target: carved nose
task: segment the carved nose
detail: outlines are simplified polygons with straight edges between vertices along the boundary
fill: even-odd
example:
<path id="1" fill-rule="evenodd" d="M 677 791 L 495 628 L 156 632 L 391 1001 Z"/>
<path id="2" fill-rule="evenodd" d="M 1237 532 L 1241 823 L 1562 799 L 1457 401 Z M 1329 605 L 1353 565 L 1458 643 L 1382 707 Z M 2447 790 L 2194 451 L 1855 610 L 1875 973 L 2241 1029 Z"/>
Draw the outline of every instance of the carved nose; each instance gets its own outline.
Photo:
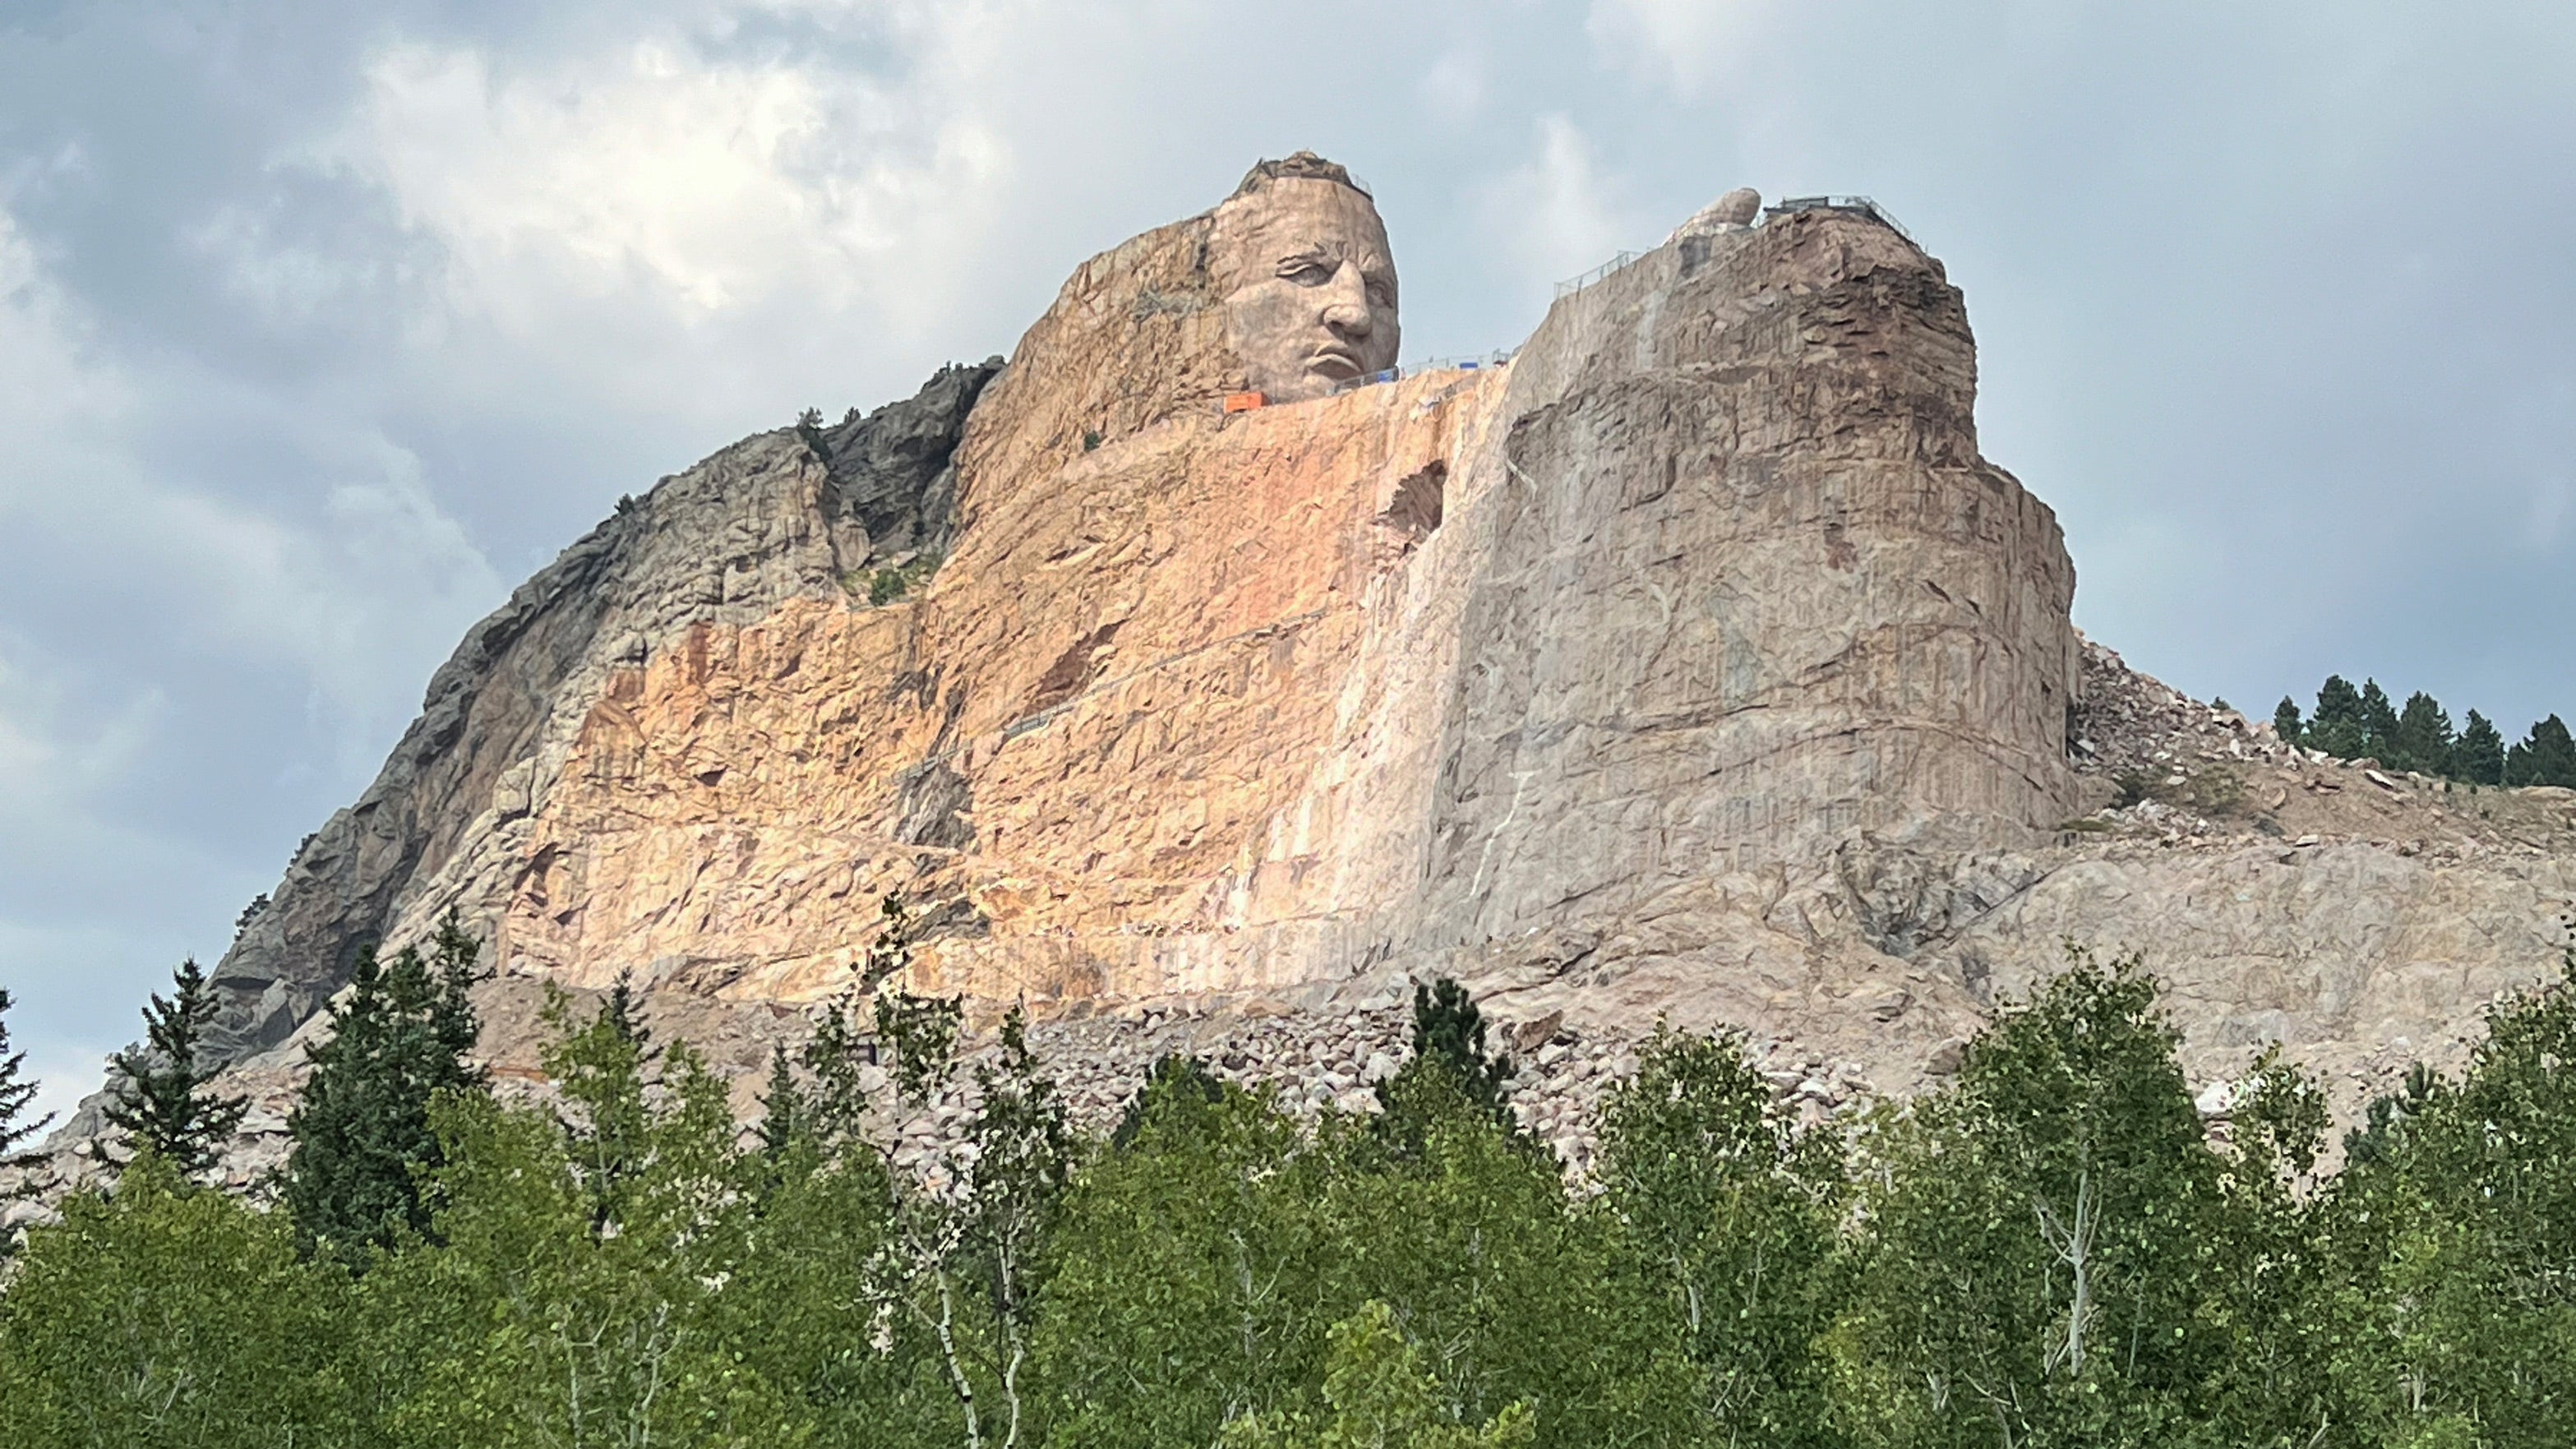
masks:
<path id="1" fill-rule="evenodd" d="M 1353 336 L 1366 336 L 1372 327 L 1365 282 L 1356 263 L 1346 261 L 1337 270 L 1328 286 L 1328 294 L 1323 320 L 1338 332 Z"/>

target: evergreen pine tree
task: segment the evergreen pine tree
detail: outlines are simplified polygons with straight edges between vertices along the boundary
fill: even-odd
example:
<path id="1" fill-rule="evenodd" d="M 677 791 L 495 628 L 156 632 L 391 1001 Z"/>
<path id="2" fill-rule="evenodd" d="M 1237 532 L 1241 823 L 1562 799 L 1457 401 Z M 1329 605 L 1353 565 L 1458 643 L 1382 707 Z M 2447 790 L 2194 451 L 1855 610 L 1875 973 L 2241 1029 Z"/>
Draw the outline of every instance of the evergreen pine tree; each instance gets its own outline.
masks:
<path id="1" fill-rule="evenodd" d="M 2452 771 L 2452 755 L 2455 745 L 2453 724 L 2447 713 L 2430 694 L 2420 691 L 2411 694 L 2396 724 L 2386 761 L 2392 768 L 2445 776 Z"/>
<path id="2" fill-rule="evenodd" d="M 771 1072 L 764 1093 L 764 1114 L 754 1132 L 762 1154 L 774 1162 L 786 1154 L 796 1143 L 812 1134 L 811 1110 L 794 1075 L 791 1059 L 783 1045 L 773 1045 Z"/>
<path id="3" fill-rule="evenodd" d="M 2289 695 L 2285 695 L 2276 707 L 2273 718 L 2276 734 L 2283 743 L 2294 746 L 2301 745 L 2304 731 L 2304 725 L 2300 709 Z"/>
<path id="4" fill-rule="evenodd" d="M 22 1079 L 24 1052 L 11 1052 L 6 1017 L 13 1000 L 5 989 L 0 989 L 0 1168 L 23 1165 L 33 1158 L 24 1147 L 53 1120 L 51 1115 L 26 1121 L 26 1114 L 39 1090 L 37 1082 Z M 0 1189 L 0 1203 L 33 1190 L 31 1184 L 21 1183 L 16 1190 Z M 0 1254 L 7 1251 L 7 1239 L 0 1235 Z"/>
<path id="5" fill-rule="evenodd" d="M 147 1043 L 118 1052 L 111 1059 L 113 1090 L 106 1112 L 108 1123 L 125 1135 L 129 1150 L 150 1152 L 184 1176 L 194 1177 L 210 1169 L 247 1110 L 247 1098 L 207 1094 L 202 1090 L 220 1068 L 200 1061 L 199 1042 L 219 1007 L 201 967 L 190 957 L 174 973 L 174 993 L 168 998 L 154 993 L 145 1011 Z"/>
<path id="6" fill-rule="evenodd" d="M 2576 787 L 2576 741 L 2571 741 L 2569 729 L 2555 713 L 2534 724 L 2523 741 L 2508 751 L 2502 783 L 2515 786 L 2548 785 Z"/>
<path id="7" fill-rule="evenodd" d="M 1441 1072 L 1471 1102 L 1507 1124 L 1510 1116 L 1504 1093 L 1513 1069 L 1507 1055 L 1486 1053 L 1486 1025 L 1466 989 L 1445 976 L 1430 984 L 1416 983 L 1412 1042 L 1413 1060 L 1406 1066 L 1407 1073 L 1419 1068 Z M 1378 1099 L 1392 1114 L 1397 1104 L 1397 1078 L 1377 1084 Z"/>
<path id="8" fill-rule="evenodd" d="M 2361 754 L 2386 759 L 2396 749 L 2399 725 L 2397 713 L 2387 696 L 2374 679 L 2366 679 L 2360 694 Z"/>
<path id="9" fill-rule="evenodd" d="M 2313 715 L 2304 737 L 2307 746 L 2341 758 L 2353 758 L 2363 753 L 2362 701 L 2359 692 L 2338 674 L 2328 677 L 2319 690 Z"/>
<path id="10" fill-rule="evenodd" d="M 408 947 L 385 965 L 371 949 L 360 953 L 348 992 L 329 1006 L 331 1036 L 307 1052 L 313 1070 L 288 1127 L 295 1142 L 283 1180 L 283 1198 L 306 1241 L 346 1252 L 367 1243 L 390 1244 L 401 1231 L 426 1232 L 430 1221 L 419 1183 L 445 1161 L 429 1116 L 437 1094 L 480 1089 L 483 1077 L 468 1055 L 477 1035 L 468 989 L 478 948 L 451 914 L 432 943 L 435 966 Z"/>
<path id="11" fill-rule="evenodd" d="M 622 970 L 613 982 L 599 1017 L 600 1026 L 633 1051 L 640 1069 L 650 1066 L 659 1055 L 659 1049 L 652 1045 L 650 1031 L 642 1022 L 638 1013 L 631 983 L 631 972 Z"/>
<path id="12" fill-rule="evenodd" d="M 2474 784 L 2497 785 L 2503 783 L 2506 755 L 2505 743 L 2495 725 L 2475 710 L 2470 710 L 2453 750 L 2452 771 L 2454 777 Z"/>
<path id="13" fill-rule="evenodd" d="M 1204 1062 L 1195 1056 L 1167 1053 L 1151 1063 L 1145 1082 L 1129 1100 L 1110 1136 L 1111 1147 L 1124 1149 L 1136 1141 L 1156 1103 L 1175 1099 L 1211 1108 L 1220 1105 L 1225 1099 L 1225 1083 L 1207 1070 Z"/>
<path id="14" fill-rule="evenodd" d="M 482 946 L 464 928 L 457 912 L 451 907 L 432 937 L 430 955 L 431 992 L 429 1017 L 432 1034 L 445 1058 L 461 1065 L 470 1078 L 457 1084 L 465 1088 L 478 1088 L 485 1082 L 481 1068 L 467 1065 L 480 1040 L 481 1023 L 469 997 L 472 986 L 492 975 L 491 971 L 477 969 Z"/>

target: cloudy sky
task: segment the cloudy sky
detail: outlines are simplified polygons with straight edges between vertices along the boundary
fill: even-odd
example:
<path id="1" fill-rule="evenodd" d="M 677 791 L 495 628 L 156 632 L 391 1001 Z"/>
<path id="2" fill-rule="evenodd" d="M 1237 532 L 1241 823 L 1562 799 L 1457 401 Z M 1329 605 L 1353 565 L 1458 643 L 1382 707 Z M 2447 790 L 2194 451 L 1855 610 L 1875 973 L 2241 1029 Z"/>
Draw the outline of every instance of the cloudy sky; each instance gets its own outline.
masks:
<path id="1" fill-rule="evenodd" d="M 2523 725 L 2576 693 L 2576 7 L 2546 3 L 1815 3 L 1811 0 L 1313 0 L 1295 7 L 1151 0 L 643 0 L 532 5 L 491 0 L 0 0 L 0 983 L 21 998 L 10 1025 L 60 1102 L 95 1082 L 98 1055 L 133 1036 L 140 994 L 189 951 L 211 959 L 301 836 L 360 790 L 461 630 L 627 493 L 749 431 L 907 394 L 937 364 L 1004 351 L 1082 257 L 1219 199 L 1254 158 L 1308 146 L 1347 163 L 1377 190 L 1403 269 L 1409 355 L 1515 344 L 1563 277 L 1645 244 L 1726 188 L 1871 193 L 1948 263 L 1982 341 L 1984 449 L 2058 509 L 2079 565 L 2078 622 L 2175 685 L 2257 706 L 2339 669 Z"/>

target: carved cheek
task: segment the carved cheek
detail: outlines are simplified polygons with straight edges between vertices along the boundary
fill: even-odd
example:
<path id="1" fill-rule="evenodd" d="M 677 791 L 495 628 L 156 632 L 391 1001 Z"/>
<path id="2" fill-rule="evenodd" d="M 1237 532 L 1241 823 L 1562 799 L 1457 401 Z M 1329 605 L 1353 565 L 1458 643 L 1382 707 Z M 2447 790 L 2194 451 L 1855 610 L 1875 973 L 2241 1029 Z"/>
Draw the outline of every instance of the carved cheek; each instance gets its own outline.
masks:
<path id="1" fill-rule="evenodd" d="M 1282 295 L 1283 283 L 1266 281 L 1243 289 L 1229 299 L 1229 314 L 1237 348 L 1248 351 L 1257 349 L 1274 337 L 1291 321 L 1293 299 Z"/>

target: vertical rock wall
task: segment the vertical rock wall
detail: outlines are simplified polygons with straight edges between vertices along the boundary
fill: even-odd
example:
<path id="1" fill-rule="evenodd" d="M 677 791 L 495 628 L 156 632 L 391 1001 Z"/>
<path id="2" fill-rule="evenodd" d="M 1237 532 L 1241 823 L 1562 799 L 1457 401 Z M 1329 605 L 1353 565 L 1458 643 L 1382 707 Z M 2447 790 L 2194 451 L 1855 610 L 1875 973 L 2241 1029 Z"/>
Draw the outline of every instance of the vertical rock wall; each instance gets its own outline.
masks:
<path id="1" fill-rule="evenodd" d="M 1460 945 L 1636 910 L 1680 881 L 1823 857 L 1855 833 L 2008 842 L 2066 817 L 2076 801 L 2063 732 L 2077 677 L 2072 568 L 2051 511 L 1975 451 L 1974 352 L 1960 297 L 1930 259 L 1890 229 L 1853 214 L 1807 211 L 1756 229 L 1665 247 L 1558 307 L 1517 360 L 1502 433 L 1458 542 L 1476 550 L 1434 798 L 1425 914 Z"/>

